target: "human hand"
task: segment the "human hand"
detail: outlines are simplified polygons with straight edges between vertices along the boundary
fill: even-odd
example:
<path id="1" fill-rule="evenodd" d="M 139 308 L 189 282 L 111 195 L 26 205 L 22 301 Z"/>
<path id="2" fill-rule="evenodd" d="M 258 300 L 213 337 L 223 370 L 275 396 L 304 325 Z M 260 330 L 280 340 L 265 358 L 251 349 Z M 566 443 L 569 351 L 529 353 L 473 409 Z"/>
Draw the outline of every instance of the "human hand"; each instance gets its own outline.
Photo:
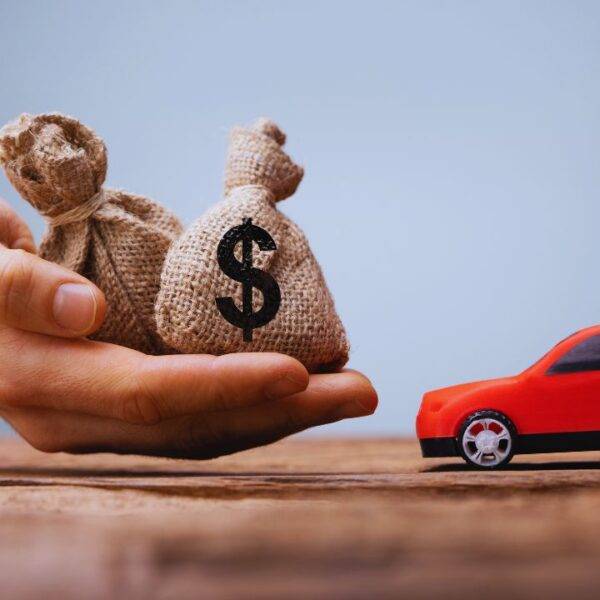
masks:
<path id="1" fill-rule="evenodd" d="M 83 277 L 31 254 L 35 248 L 29 228 L 9 206 L 0 200 L 0 309 L 0 413 L 32 446 L 45 451 L 135 453 L 183 457 L 208 458 L 267 443 L 316 425 L 373 413 L 378 400 L 367 378 L 355 372 L 310 376 L 299 362 L 288 356 L 271 353 L 242 353 L 215 357 L 206 355 L 148 356 L 120 346 L 81 339 L 99 328 L 105 312 L 105 298 L 98 288 Z"/>

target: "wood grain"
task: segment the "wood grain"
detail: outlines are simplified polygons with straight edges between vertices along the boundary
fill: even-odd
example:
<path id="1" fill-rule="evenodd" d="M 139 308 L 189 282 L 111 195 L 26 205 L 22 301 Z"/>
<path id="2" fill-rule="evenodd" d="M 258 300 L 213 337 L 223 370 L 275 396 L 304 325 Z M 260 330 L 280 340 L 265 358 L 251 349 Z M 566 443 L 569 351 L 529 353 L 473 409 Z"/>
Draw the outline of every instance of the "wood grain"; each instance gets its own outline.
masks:
<path id="1" fill-rule="evenodd" d="M 332 440 L 305 438 L 207 462 L 179 461 L 137 457 L 44 455 L 11 438 L 0 441 L 0 570 L 2 598 L 220 598 L 428 598 L 437 595 L 447 598 L 528 598 L 597 597 L 600 585 L 600 453 L 570 454 L 517 458 L 509 470 L 489 474 L 466 470 L 457 459 L 422 460 L 415 441 L 395 439 Z"/>

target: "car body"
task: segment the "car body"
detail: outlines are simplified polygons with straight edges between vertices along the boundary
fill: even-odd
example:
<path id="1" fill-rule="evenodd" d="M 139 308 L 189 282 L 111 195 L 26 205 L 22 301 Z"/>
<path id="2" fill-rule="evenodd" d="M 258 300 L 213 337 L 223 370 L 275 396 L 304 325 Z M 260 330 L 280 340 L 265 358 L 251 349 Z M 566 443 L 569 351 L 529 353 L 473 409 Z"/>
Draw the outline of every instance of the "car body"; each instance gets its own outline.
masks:
<path id="1" fill-rule="evenodd" d="M 463 456 L 467 462 L 480 467 L 497 467 L 507 463 L 513 454 L 526 453 L 589 450 L 600 450 L 600 324 L 580 331 L 561 341 L 537 362 L 519 375 L 458 385 L 428 392 L 424 395 L 416 422 L 417 433 L 424 457 Z M 493 450 L 499 455 L 482 463 L 480 454 Z M 494 435 L 499 438 L 494 449 Z"/>

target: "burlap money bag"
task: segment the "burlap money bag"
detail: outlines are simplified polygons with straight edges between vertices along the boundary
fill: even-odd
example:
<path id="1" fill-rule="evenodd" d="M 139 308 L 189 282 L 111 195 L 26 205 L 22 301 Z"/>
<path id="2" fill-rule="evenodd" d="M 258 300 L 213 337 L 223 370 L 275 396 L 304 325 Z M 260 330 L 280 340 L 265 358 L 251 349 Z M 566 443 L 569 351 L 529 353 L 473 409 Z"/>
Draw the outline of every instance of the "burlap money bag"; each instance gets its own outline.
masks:
<path id="1" fill-rule="evenodd" d="M 93 338 L 123 345 L 148 353 L 160 353 L 168 350 L 156 332 L 154 305 L 160 282 L 160 274 L 165 255 L 171 243 L 182 230 L 178 220 L 163 208 L 146 198 L 102 187 L 107 172 L 107 155 L 104 143 L 95 133 L 74 119 L 59 114 L 25 115 L 0 130 L 0 161 L 10 181 L 24 199 L 31 203 L 48 221 L 48 227 L 40 247 L 40 256 L 78 272 L 90 279 L 105 293 L 108 307 L 105 322 Z"/>
<path id="2" fill-rule="evenodd" d="M 192 224 L 167 253 L 156 308 L 158 331 L 168 345 L 182 352 L 219 354 L 247 351 L 276 351 L 296 357 L 312 372 L 338 369 L 347 362 L 349 347 L 345 331 L 335 310 L 334 303 L 319 266 L 302 231 L 278 210 L 276 203 L 294 193 L 303 175 L 302 168 L 293 163 L 282 149 L 286 137 L 273 122 L 262 119 L 250 128 L 236 128 L 232 131 L 226 166 L 225 198 Z M 246 222 L 265 230 L 277 248 L 262 250 L 255 239 L 251 241 L 252 268 L 261 270 L 277 282 L 280 292 L 280 304 L 277 313 L 267 324 L 251 330 L 252 341 L 245 341 L 243 329 L 226 320 L 217 305 L 217 298 L 231 298 L 241 316 L 244 307 L 243 284 L 224 273 L 218 261 L 218 248 L 225 235 L 236 235 Z M 276 301 L 262 290 L 252 289 L 251 312 L 256 314 L 264 304 Z M 235 246 L 235 263 L 243 264 L 242 241 Z"/>

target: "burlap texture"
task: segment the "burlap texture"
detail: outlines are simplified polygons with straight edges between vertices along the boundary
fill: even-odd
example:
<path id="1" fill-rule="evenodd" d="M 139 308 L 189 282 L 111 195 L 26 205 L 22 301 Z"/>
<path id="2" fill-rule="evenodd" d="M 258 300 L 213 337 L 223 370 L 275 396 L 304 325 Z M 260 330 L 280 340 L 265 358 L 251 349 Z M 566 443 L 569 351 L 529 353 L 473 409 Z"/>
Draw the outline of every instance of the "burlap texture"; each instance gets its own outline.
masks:
<path id="1" fill-rule="evenodd" d="M 0 130 L 0 161 L 9 179 L 18 192 L 48 219 L 48 228 L 40 246 L 40 255 L 81 274 L 93 281 L 106 295 L 108 309 L 102 328 L 91 337 L 155 354 L 169 351 L 156 332 L 154 306 L 160 283 L 160 274 L 166 253 L 173 240 L 182 232 L 178 219 L 149 199 L 120 191 L 103 189 L 107 168 L 107 155 L 104 143 L 94 132 L 76 120 L 59 114 L 47 114 L 32 116 L 25 114 Z"/>
<path id="2" fill-rule="evenodd" d="M 203 353 L 220 354 L 245 351 L 277 351 L 296 357 L 312 372 L 338 369 L 347 362 L 349 348 L 346 334 L 319 266 L 302 231 L 276 208 L 276 201 L 286 198 L 295 191 L 303 175 L 303 170 L 292 161 L 282 149 L 286 137 L 273 122 L 262 119 L 250 128 L 235 128 L 232 133 L 226 166 L 225 185 L 225 198 L 192 224 L 170 249 L 165 260 L 156 307 L 158 331 L 168 345 L 184 353 Z M 270 274 L 277 282 L 281 291 L 281 304 L 276 316 L 266 325 L 254 329 L 252 342 L 244 342 L 241 330 L 224 319 L 216 305 L 216 297 L 232 297 L 238 308 L 242 306 L 242 284 L 222 273 L 217 260 L 217 248 L 224 234 L 247 218 L 270 234 L 277 246 L 276 251 L 263 252 L 253 243 L 253 266 Z M 253 310 L 258 310 L 262 303 L 261 293 L 254 289 Z"/>

